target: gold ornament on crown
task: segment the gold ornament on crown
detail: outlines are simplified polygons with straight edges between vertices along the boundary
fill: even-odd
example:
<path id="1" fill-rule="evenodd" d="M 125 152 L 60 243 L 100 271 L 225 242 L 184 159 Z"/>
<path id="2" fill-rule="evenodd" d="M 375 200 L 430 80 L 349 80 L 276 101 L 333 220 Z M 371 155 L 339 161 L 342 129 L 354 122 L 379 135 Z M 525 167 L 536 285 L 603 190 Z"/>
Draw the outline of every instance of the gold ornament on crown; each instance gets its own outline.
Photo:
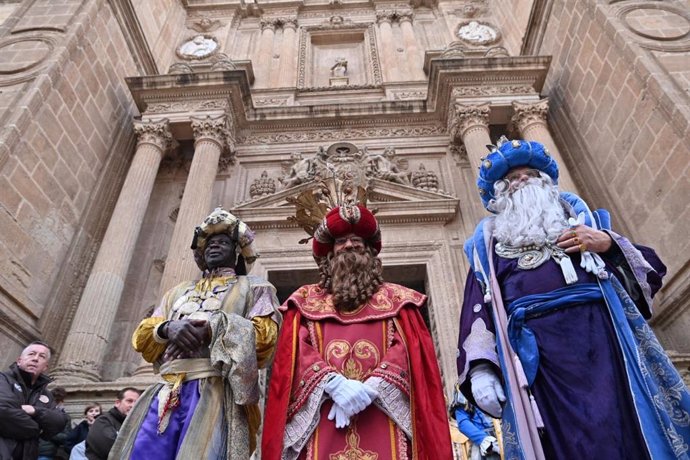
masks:
<path id="1" fill-rule="evenodd" d="M 286 198 L 287 202 L 296 206 L 295 216 L 288 216 L 288 221 L 295 223 L 304 229 L 310 236 L 299 241 L 300 244 L 307 244 L 314 235 L 314 233 L 331 209 L 340 206 L 359 204 L 366 207 L 368 196 L 368 189 L 360 185 L 355 185 L 353 180 L 345 174 L 343 178 L 335 177 L 334 173 L 333 176 L 316 182 L 316 187 L 304 191 L 297 196 Z M 376 210 L 371 210 L 374 215 Z"/>

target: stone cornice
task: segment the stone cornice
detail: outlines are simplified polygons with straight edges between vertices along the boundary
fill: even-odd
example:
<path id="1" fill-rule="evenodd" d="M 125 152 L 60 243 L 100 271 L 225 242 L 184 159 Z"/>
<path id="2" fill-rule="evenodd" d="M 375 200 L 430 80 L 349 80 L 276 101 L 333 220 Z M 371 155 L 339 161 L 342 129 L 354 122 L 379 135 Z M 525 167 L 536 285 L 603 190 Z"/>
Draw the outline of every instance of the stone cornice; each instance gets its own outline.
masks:
<path id="1" fill-rule="evenodd" d="M 507 91 L 515 91 L 515 94 L 499 94 L 503 91 L 484 91 L 496 93 L 495 95 L 483 95 L 480 99 L 490 101 L 493 109 L 497 106 L 506 107 L 510 110 L 492 110 L 490 123 L 507 123 L 509 114 L 512 114 L 512 102 L 516 100 L 527 102 L 537 102 L 551 62 L 551 56 L 523 56 L 480 58 L 440 58 L 441 52 L 427 52 L 425 56 L 425 69 L 429 75 L 429 88 L 427 102 L 428 109 L 439 114 L 439 119 L 446 120 L 449 106 L 446 102 L 452 100 L 452 93 L 457 88 L 469 87 L 484 88 L 500 88 Z M 526 87 L 533 87 L 533 92 L 526 91 Z M 479 102 L 475 99 L 467 102 Z"/>
<path id="2" fill-rule="evenodd" d="M 267 136 L 271 133 L 290 133 L 291 137 L 306 135 L 306 140 L 317 130 L 388 129 L 393 136 L 395 129 L 422 129 L 430 135 L 444 135 L 449 113 L 449 100 L 471 103 L 489 102 L 491 106 L 489 124 L 506 124 L 513 115 L 513 101 L 528 103 L 537 102 L 550 64 L 550 57 L 506 57 L 452 59 L 428 58 L 429 84 L 426 100 L 404 100 L 364 101 L 357 99 L 357 90 L 353 90 L 348 102 L 308 105 L 254 106 L 246 69 L 199 72 L 188 74 L 132 77 L 126 79 L 133 98 L 144 120 L 168 118 L 176 139 L 191 139 L 190 117 L 217 116 L 226 114 L 233 119 L 238 133 L 238 140 Z M 429 133 L 428 126 L 442 126 L 440 130 Z"/>

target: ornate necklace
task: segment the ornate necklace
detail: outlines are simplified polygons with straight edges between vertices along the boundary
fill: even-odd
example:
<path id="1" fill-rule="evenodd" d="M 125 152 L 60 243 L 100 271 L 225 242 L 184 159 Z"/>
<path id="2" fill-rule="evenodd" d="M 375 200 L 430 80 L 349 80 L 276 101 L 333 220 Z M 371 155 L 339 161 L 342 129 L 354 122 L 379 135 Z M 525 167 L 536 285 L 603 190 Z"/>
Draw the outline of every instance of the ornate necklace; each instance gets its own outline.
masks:
<path id="1" fill-rule="evenodd" d="M 529 245 L 517 247 L 498 242 L 495 245 L 495 252 L 501 257 L 509 259 L 518 259 L 518 267 L 525 270 L 530 270 L 535 269 L 542 265 L 545 261 L 552 257 L 560 266 L 567 284 L 572 284 L 576 282 L 578 278 L 570 258 L 563 249 L 550 242 L 543 245 Z"/>
<path id="2" fill-rule="evenodd" d="M 220 309 L 222 303 L 221 299 L 226 291 L 231 287 L 236 278 L 233 274 L 232 276 L 217 277 L 207 280 L 205 279 L 200 281 L 192 288 L 187 291 L 184 295 L 177 299 L 172 308 L 173 312 L 173 319 L 179 319 L 186 316 L 190 316 L 198 312 L 211 312 Z"/>

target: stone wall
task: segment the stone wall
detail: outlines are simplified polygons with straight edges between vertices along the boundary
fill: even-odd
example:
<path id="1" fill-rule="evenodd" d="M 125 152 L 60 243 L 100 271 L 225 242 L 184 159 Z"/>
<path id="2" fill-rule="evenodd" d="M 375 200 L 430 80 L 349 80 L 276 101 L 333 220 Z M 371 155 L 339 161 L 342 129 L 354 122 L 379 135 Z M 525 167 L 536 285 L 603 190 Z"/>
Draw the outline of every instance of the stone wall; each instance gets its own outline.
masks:
<path id="1" fill-rule="evenodd" d="M 607 207 L 613 211 L 614 229 L 631 236 L 637 242 L 655 247 L 668 266 L 669 274 L 666 286 L 657 299 L 657 318 L 654 324 L 665 346 L 687 353 L 690 349 L 688 302 L 687 297 L 689 239 L 685 236 L 690 225 L 690 209 L 687 205 L 690 188 L 688 149 L 690 142 L 690 99 L 688 95 L 688 62 L 690 50 L 688 10 L 681 2 L 639 2 L 631 6 L 587 0 L 560 0 L 554 2 L 540 53 L 555 56 L 544 91 L 551 101 L 551 113 L 554 129 L 567 162 L 585 196 L 596 207 Z"/>
<path id="2" fill-rule="evenodd" d="M 509 3 L 504 0 L 491 0 L 490 5 L 492 15 L 503 37 L 502 45 L 507 49 L 510 55 L 520 55 L 524 38 L 530 18 L 530 13 L 536 0 L 513 0 Z"/>
<path id="3" fill-rule="evenodd" d="M 135 10 L 145 38 L 146 43 L 138 46 L 148 46 L 155 58 L 160 73 L 166 73 L 169 66 L 177 59 L 175 55 L 175 48 L 184 37 L 179 37 L 185 29 L 184 24 L 186 14 L 181 2 L 172 2 L 168 0 L 135 0 L 131 2 Z M 185 35 L 190 35 L 195 32 L 187 30 Z"/>
<path id="4" fill-rule="evenodd" d="M 0 348 L 5 349 L 3 365 L 10 362 L 28 340 L 43 337 L 59 349 L 80 293 L 79 279 L 88 274 L 90 255 L 104 227 L 133 147 L 130 123 L 133 106 L 123 78 L 137 72 L 118 24 L 105 0 L 37 1 L 19 8 L 0 26 L 0 61 L 3 67 L 0 84 L 3 96 L 12 95 L 0 101 L 0 259 Z"/>

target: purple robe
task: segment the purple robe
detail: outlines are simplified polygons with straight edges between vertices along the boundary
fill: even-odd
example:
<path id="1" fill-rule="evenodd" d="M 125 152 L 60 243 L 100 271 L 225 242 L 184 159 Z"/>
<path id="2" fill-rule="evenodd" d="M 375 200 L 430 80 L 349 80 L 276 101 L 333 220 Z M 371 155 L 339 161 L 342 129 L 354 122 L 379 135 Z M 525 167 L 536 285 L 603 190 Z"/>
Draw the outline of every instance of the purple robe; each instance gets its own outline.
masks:
<path id="1" fill-rule="evenodd" d="M 628 385 L 623 359 L 608 310 L 604 302 L 599 301 L 556 310 L 526 321 L 536 336 L 539 350 L 539 366 L 535 381 L 530 389 L 534 397 L 545 426 L 541 436 L 541 442 L 546 459 L 609 458 L 650 459 L 641 431 Z M 472 400 L 467 372 L 472 363 L 484 360 L 494 363 L 499 376 L 500 371 L 496 352 L 488 338 L 495 335 L 495 326 L 480 286 L 472 272 L 467 280 L 460 326 L 460 341 L 458 349 L 458 367 L 464 392 Z M 560 267 L 551 259 L 535 269 L 523 270 L 517 266 L 517 259 L 502 258 L 493 253 L 496 280 L 500 286 L 504 305 L 524 296 L 549 292 L 566 286 Z M 578 283 L 596 283 L 596 278 L 579 267 L 580 255 L 576 254 L 571 258 L 578 274 Z M 654 292 L 660 286 L 660 276 L 653 271 L 647 279 Z M 644 253 L 662 273 L 665 269 L 652 250 Z"/>

